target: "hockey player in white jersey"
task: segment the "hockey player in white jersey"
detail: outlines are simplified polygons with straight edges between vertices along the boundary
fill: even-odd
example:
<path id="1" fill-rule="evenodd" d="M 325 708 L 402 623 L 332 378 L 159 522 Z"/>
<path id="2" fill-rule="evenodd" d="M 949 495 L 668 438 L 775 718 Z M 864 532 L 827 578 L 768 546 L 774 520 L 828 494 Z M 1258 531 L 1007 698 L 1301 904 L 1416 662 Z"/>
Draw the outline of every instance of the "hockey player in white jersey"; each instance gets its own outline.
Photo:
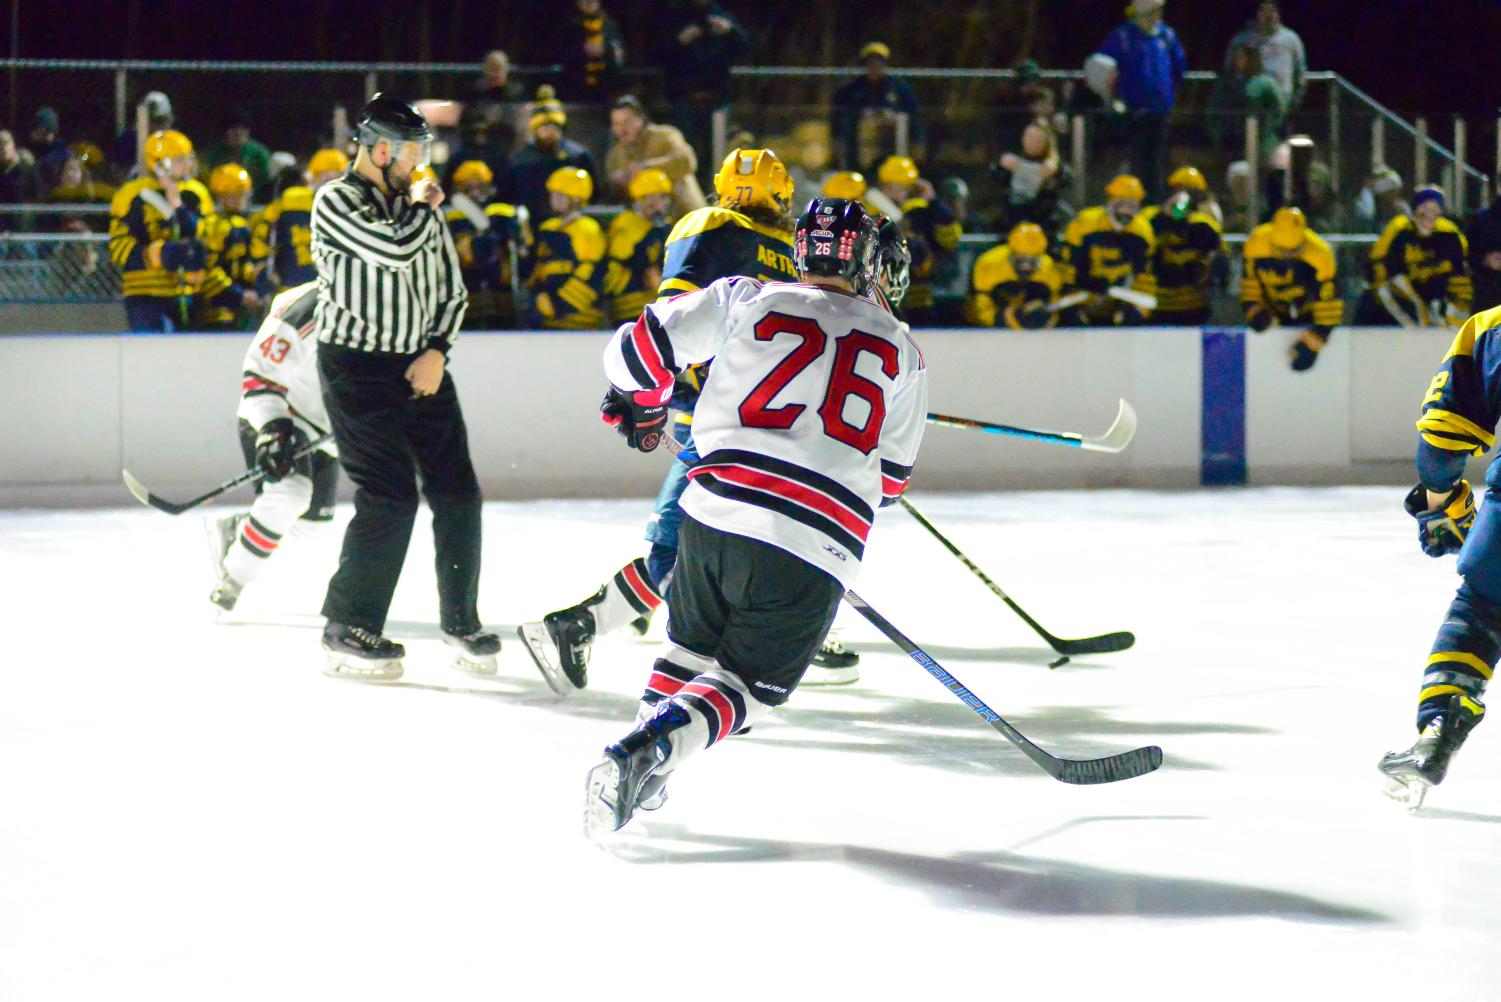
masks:
<path id="1" fill-rule="evenodd" d="M 322 525 L 332 520 L 339 466 L 336 447 L 331 437 L 316 366 L 316 339 L 309 341 L 317 295 L 317 282 L 309 282 L 281 293 L 273 301 L 269 315 L 256 332 L 244 358 L 240 402 L 238 410 L 240 441 L 248 464 L 258 467 L 265 475 L 250 511 L 209 521 L 208 526 L 212 559 L 217 579 L 209 599 L 224 610 L 233 609 L 244 587 L 258 575 L 287 535 L 297 527 Z M 317 438 L 328 438 L 322 446 L 298 459 L 293 456 Z"/>
<path id="2" fill-rule="evenodd" d="M 621 828 L 638 808 L 655 810 L 665 798 L 667 777 L 686 758 L 741 730 L 790 697 L 831 625 L 840 600 L 857 575 L 877 506 L 895 501 L 909 481 L 926 415 L 926 376 L 921 353 L 904 325 L 871 297 L 877 263 L 877 222 L 856 202 L 821 198 L 811 203 L 796 226 L 794 256 L 803 283 L 762 283 L 746 278 L 720 279 L 702 290 L 650 305 L 635 324 L 620 327 L 605 353 L 605 372 L 612 385 L 601 411 L 634 448 L 650 452 L 661 443 L 674 376 L 688 365 L 716 359 L 697 404 L 694 431 L 698 452 L 682 502 L 681 547 L 669 598 L 668 644 L 653 667 L 633 731 L 608 748 L 588 777 L 585 819 L 589 833 Z"/>

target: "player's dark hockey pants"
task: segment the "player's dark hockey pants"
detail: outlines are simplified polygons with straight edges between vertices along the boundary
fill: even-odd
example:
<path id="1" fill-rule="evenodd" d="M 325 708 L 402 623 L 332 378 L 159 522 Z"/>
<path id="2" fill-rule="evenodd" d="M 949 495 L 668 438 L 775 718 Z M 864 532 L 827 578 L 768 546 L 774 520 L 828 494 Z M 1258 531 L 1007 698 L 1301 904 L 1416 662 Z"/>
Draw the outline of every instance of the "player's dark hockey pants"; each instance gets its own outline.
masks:
<path id="1" fill-rule="evenodd" d="M 1419 731 L 1447 706 L 1452 694 L 1464 695 L 1479 704 L 1501 652 L 1501 489 L 1490 487 L 1478 511 L 1477 518 L 1459 554 L 1458 569 L 1464 580 L 1438 631 L 1423 679 L 1417 723 Z"/>
<path id="2" fill-rule="evenodd" d="M 415 356 L 362 352 L 321 344 L 318 357 L 324 397 L 345 472 L 356 487 L 354 516 L 348 526 L 337 571 L 331 579 L 322 612 L 330 620 L 381 632 L 405 557 L 418 505 L 417 474 L 432 512 L 441 626 L 448 633 L 468 633 L 479 628 L 477 593 L 481 559 L 481 495 L 469 454 L 467 431 L 452 377 L 446 371 L 437 394 L 416 400 L 404 375 Z"/>

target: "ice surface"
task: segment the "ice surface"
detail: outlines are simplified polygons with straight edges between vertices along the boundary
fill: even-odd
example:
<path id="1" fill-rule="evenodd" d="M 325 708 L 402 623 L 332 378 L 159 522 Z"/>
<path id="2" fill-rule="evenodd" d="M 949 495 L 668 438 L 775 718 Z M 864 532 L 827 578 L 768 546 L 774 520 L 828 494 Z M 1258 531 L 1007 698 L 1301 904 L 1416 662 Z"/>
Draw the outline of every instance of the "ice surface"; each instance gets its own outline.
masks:
<path id="1" fill-rule="evenodd" d="M 899 509 L 882 512 L 859 591 L 1029 737 L 1058 755 L 1094 756 L 1159 742 L 1167 755 L 1160 773 L 1112 786 L 1074 788 L 1052 781 L 850 611 L 841 615 L 842 639 L 864 655 L 858 686 L 797 692 L 786 711 L 685 766 L 666 805 L 604 851 L 580 836 L 583 778 L 603 745 L 626 731 L 655 646 L 621 638 L 598 645 L 589 690 L 561 702 L 546 689 L 512 632 L 513 624 L 582 598 L 642 547 L 646 501 L 488 504 L 481 609 L 507 636 L 494 682 L 454 673 L 437 635 L 429 529 L 420 520 L 388 631 L 409 645 L 406 680 L 387 687 L 323 677 L 316 615 L 348 513 L 317 537 L 290 540 L 232 614 L 214 623 L 200 514 L 171 518 L 147 509 L 0 513 L 0 591 L 6 658 L 0 676 L 0 999 L 651 999 L 740 998 L 1312 999 L 1501 998 L 1501 769 L 1494 726 L 1480 728 L 1420 814 L 1408 816 L 1379 796 L 1378 756 L 1410 742 L 1415 695 L 1430 640 L 1457 582 L 1453 562 L 1423 558 L 1396 488 L 915 496 L 923 510 L 1045 626 L 1064 637 L 1132 628 L 1137 647 L 1047 670 L 1052 652 Z"/>

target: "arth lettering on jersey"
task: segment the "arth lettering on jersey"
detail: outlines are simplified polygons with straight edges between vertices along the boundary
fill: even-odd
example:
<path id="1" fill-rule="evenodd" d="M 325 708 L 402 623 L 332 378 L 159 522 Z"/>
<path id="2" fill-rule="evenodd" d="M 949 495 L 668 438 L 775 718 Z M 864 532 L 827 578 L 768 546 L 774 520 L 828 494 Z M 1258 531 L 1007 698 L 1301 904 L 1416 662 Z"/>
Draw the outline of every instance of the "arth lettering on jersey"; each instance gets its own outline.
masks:
<path id="1" fill-rule="evenodd" d="M 313 333 L 319 283 L 311 282 L 287 290 L 274 298 L 269 314 L 253 337 L 244 357 L 241 396 L 237 416 L 258 430 L 274 418 L 291 417 L 310 439 L 328 433 L 331 427 L 325 408 L 317 368 L 317 340 Z M 331 455 L 338 455 L 331 438 L 322 448 Z"/>
<path id="2" fill-rule="evenodd" d="M 926 374 L 922 355 L 906 326 L 871 299 L 809 285 L 732 278 L 716 280 L 705 289 L 649 305 L 635 324 L 620 326 L 605 353 L 605 373 L 615 387 L 660 403 L 671 393 L 674 377 L 689 366 L 715 359 L 695 410 L 694 439 L 699 455 L 681 502 L 684 510 L 703 524 L 779 547 L 850 586 L 855 580 L 877 507 L 894 501 L 908 485 L 920 442 L 927 408 Z"/>
<path id="3" fill-rule="evenodd" d="M 718 207 L 707 207 L 692 211 L 679 220 L 668 236 L 664 250 L 663 277 L 657 292 L 657 299 L 700 289 L 720 278 L 742 275 L 764 281 L 796 281 L 798 276 L 792 260 L 791 233 L 762 224 L 737 211 Z"/>

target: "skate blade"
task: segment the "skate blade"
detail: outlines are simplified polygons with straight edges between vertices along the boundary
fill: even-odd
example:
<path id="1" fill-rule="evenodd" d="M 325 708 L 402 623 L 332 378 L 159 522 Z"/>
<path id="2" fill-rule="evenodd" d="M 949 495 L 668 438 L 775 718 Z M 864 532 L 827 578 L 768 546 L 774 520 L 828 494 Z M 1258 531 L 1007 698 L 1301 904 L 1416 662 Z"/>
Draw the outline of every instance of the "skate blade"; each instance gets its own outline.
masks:
<path id="1" fill-rule="evenodd" d="M 858 667 L 854 666 L 839 668 L 827 668 L 815 665 L 810 667 L 799 682 L 799 686 L 821 686 L 844 685 L 852 684 L 859 681 L 860 676 Z"/>
<path id="2" fill-rule="evenodd" d="M 1415 812 L 1421 807 L 1427 793 L 1433 786 L 1425 780 L 1417 777 L 1406 777 L 1383 774 L 1383 792 L 1389 799 L 1402 806 L 1409 812 Z"/>
<path id="3" fill-rule="evenodd" d="M 590 771 L 586 779 L 586 799 L 583 822 L 585 838 L 594 840 L 617 831 L 625 822 L 617 822 L 616 802 L 613 798 L 617 793 L 620 782 L 620 768 L 618 763 L 608 757 Z"/>
<path id="4" fill-rule="evenodd" d="M 542 622 L 522 623 L 517 629 L 517 633 L 547 685 L 558 696 L 568 696 L 574 691 L 574 687 L 563 672 L 559 661 L 551 655 L 557 652 Z"/>
<path id="5" fill-rule="evenodd" d="M 401 678 L 404 672 L 400 659 L 374 660 L 357 660 L 337 655 L 328 655 L 323 672 L 330 677 L 354 681 L 378 682 L 393 681 Z"/>
<path id="6" fill-rule="evenodd" d="M 498 673 L 498 664 L 495 656 L 478 656 L 463 654 L 454 656 L 450 666 L 457 671 L 477 677 L 495 677 Z"/>

